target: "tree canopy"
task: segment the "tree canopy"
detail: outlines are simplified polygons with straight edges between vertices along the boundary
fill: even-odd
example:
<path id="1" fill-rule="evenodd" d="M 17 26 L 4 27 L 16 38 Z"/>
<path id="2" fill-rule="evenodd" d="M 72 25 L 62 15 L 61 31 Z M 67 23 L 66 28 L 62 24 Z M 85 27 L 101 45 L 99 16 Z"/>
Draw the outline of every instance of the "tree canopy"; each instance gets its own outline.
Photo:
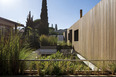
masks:
<path id="1" fill-rule="evenodd" d="M 48 22 L 48 18 L 47 5 L 47 1 L 46 0 L 42 0 L 42 4 L 41 15 L 40 14 L 41 20 L 39 28 L 40 34 L 40 35 L 43 34 L 48 35 L 49 33 L 49 29 L 48 24 L 49 26 Z"/>

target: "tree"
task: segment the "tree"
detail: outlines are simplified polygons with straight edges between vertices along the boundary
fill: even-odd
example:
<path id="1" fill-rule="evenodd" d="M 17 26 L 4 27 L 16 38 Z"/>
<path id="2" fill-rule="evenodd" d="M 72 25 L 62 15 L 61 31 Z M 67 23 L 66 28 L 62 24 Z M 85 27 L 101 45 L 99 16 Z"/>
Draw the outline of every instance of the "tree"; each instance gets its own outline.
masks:
<path id="1" fill-rule="evenodd" d="M 30 47 L 34 48 L 38 48 L 40 46 L 39 43 L 38 38 L 39 36 L 37 31 L 36 30 L 36 26 L 34 25 L 38 23 L 37 19 L 36 21 L 33 21 L 33 16 L 31 16 L 31 12 L 30 11 L 27 17 L 26 25 L 24 35 L 23 36 L 24 38 L 27 42 Z"/>
<path id="2" fill-rule="evenodd" d="M 29 37 L 29 31 L 31 27 L 33 29 L 34 28 L 33 23 L 33 16 L 31 16 L 31 11 L 29 11 L 29 15 L 27 17 L 26 25 L 24 35 L 28 35 Z"/>
<path id="3" fill-rule="evenodd" d="M 39 27 L 40 25 L 41 20 L 40 19 L 36 19 L 35 21 L 34 19 L 34 27 L 38 34 L 40 33 Z"/>
<path id="4" fill-rule="evenodd" d="M 37 28 L 39 27 L 41 20 L 42 19 L 37 19 L 35 20 L 34 21 L 34 27 Z"/>
<path id="5" fill-rule="evenodd" d="M 51 24 L 52 29 L 53 28 L 53 24 Z"/>
<path id="6" fill-rule="evenodd" d="M 41 19 L 40 26 L 39 27 L 40 35 L 43 34 L 48 35 L 49 33 L 48 20 L 47 5 L 47 1 L 46 0 L 42 0 L 42 6 L 41 13 L 41 17 L 40 15 Z"/>
<path id="7" fill-rule="evenodd" d="M 55 31 L 57 31 L 58 30 L 57 25 L 56 23 L 55 25 Z"/>

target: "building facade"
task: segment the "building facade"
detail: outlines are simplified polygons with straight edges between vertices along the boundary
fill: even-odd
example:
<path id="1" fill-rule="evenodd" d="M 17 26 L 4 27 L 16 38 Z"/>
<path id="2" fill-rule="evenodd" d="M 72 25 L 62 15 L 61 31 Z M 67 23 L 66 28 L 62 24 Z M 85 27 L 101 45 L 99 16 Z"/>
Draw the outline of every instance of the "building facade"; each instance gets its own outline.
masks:
<path id="1" fill-rule="evenodd" d="M 11 32 L 11 30 L 16 33 L 17 31 L 17 27 L 20 27 L 18 26 L 23 27 L 25 26 L 23 25 L 18 23 L 4 18 L 0 17 L 0 35 L 9 35 L 9 32 Z"/>
<path id="2" fill-rule="evenodd" d="M 73 25 L 68 29 L 67 30 L 67 42 L 71 42 L 72 44 L 72 45 L 77 52 L 87 59 L 92 60 L 116 60 L 116 0 L 101 0 L 98 4 L 79 20 Z"/>

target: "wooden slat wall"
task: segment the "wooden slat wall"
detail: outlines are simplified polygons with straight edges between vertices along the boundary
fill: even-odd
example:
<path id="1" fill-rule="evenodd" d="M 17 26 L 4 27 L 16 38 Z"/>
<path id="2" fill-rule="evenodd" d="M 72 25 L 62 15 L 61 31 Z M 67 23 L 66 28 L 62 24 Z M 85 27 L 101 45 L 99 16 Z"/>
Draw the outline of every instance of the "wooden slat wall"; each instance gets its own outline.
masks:
<path id="1" fill-rule="evenodd" d="M 72 44 L 77 52 L 81 54 L 83 56 L 88 59 L 96 60 L 97 59 L 102 60 L 100 59 L 108 60 L 112 59 L 116 60 L 116 0 L 101 0 L 98 4 L 85 15 L 78 21 L 72 26 L 67 30 L 67 36 L 69 32 L 69 30 L 73 29 L 72 30 Z M 74 41 L 74 31 L 76 30 L 79 29 L 79 41 Z"/>

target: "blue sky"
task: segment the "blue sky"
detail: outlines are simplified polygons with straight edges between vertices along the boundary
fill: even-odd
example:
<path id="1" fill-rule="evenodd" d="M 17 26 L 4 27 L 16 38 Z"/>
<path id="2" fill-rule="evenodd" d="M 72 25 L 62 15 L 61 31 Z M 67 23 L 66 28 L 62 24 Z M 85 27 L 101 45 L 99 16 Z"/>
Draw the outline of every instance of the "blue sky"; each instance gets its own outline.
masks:
<path id="1" fill-rule="evenodd" d="M 59 29 L 63 29 L 68 28 L 74 24 L 75 22 L 79 20 L 80 16 L 80 9 L 83 9 L 83 15 L 84 15 L 90 10 L 98 3 L 101 1 L 99 0 L 47 0 L 48 6 L 47 4 L 48 8 L 48 14 L 49 20 L 48 18 L 50 25 L 48 26 L 51 26 L 51 24 L 54 24 L 54 27 L 56 23 L 57 24 Z M 17 22 L 21 23 L 25 25 L 27 16 L 29 12 L 30 11 L 31 11 L 33 16 L 34 16 L 34 19 L 40 19 L 40 15 L 41 11 L 42 0 L 0 0 L 0 17 L 3 17 Z"/>

